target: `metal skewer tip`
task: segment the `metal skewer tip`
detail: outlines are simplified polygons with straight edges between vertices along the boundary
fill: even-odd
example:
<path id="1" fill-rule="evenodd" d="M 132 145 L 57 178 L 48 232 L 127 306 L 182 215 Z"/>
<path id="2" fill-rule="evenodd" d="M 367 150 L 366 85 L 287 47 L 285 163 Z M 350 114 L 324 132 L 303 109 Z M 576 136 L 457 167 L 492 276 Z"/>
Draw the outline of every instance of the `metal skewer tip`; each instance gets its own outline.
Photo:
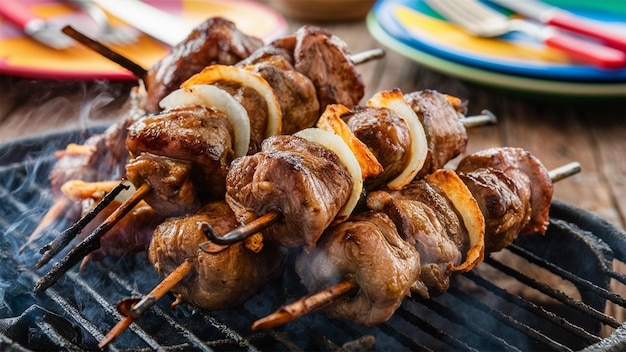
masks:
<path id="1" fill-rule="evenodd" d="M 476 115 L 472 116 L 464 117 L 460 119 L 461 122 L 465 128 L 469 128 L 487 125 L 492 125 L 497 123 L 497 119 L 495 115 L 490 111 L 485 109 L 486 110 L 482 110 L 480 115 Z"/>
<path id="2" fill-rule="evenodd" d="M 581 167 L 580 163 L 576 162 L 572 162 L 556 168 L 549 171 L 549 176 L 552 182 L 557 182 L 568 177 L 578 173 L 581 171 Z"/>
<path id="3" fill-rule="evenodd" d="M 376 48 L 378 49 L 373 49 L 354 54 L 350 56 L 351 59 L 355 65 L 363 64 L 370 61 L 379 59 L 385 56 L 385 51 L 380 48 Z"/>

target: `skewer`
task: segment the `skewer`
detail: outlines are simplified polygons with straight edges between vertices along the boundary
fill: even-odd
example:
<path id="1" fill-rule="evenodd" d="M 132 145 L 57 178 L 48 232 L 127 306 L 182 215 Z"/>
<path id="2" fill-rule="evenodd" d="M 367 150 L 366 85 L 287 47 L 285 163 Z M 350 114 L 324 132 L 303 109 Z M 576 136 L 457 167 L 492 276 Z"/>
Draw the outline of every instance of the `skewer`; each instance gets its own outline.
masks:
<path id="1" fill-rule="evenodd" d="M 96 206 L 70 227 L 64 231 L 51 242 L 40 249 L 39 251 L 43 256 L 35 266 L 37 270 L 47 263 L 63 249 L 92 219 L 96 217 L 98 213 L 113 201 L 122 191 L 130 188 L 130 185 L 121 183 L 104 196 Z"/>
<path id="2" fill-rule="evenodd" d="M 78 260 L 80 255 L 86 255 L 100 246 L 99 239 L 133 207 L 114 213 L 117 217 L 113 219 L 109 225 L 104 223 L 75 248 L 68 255 L 64 260 L 56 265 L 51 272 L 46 275 L 35 288 L 35 292 L 42 290 L 48 287 L 53 283 Z M 40 261 L 34 266 L 38 269 L 47 263 L 56 255 L 101 211 L 112 201 L 114 197 L 109 197 L 104 199 L 91 211 L 63 233 L 51 243 L 40 249 L 40 253 L 47 252 Z M 96 41 L 91 39 L 70 26 L 66 26 L 63 30 L 66 33 L 97 52 L 128 69 L 132 71 L 140 78 L 146 74 L 146 70 L 133 62 Z M 354 58 L 355 65 L 385 56 L 383 49 L 374 49 L 359 54 Z M 232 243 L 238 242 L 243 234 L 230 241 Z M 246 238 L 259 231 L 258 230 L 248 234 L 244 234 Z M 137 197 L 137 202 L 141 199 Z M 267 226 L 273 222 L 271 220 Z"/>
<path id="3" fill-rule="evenodd" d="M 200 249 L 206 252 L 211 253 L 211 243 L 222 245 L 230 245 L 242 241 L 256 233 L 264 230 L 282 217 L 281 213 L 277 211 L 270 211 L 247 224 L 231 231 L 223 236 L 217 236 L 208 224 L 204 227 L 205 233 L 210 241 L 204 242 L 200 245 Z M 495 124 L 497 120 L 496 116 L 488 110 L 484 109 L 481 114 L 467 117 L 461 117 L 460 122 L 467 128 L 472 128 L 486 125 Z"/>
<path id="4" fill-rule="evenodd" d="M 60 261 L 43 277 L 39 281 L 35 287 L 33 292 L 39 292 L 45 290 L 57 281 L 67 271 L 81 260 L 84 256 L 100 247 L 100 238 L 140 202 L 146 194 L 152 191 L 152 187 L 144 183 L 101 224 L 94 231 L 75 247 Z"/>
<path id="5" fill-rule="evenodd" d="M 139 79 L 144 79 L 147 73 L 147 70 L 136 63 L 99 42 L 90 38 L 76 29 L 69 25 L 62 28 L 64 33 L 106 58 L 118 64 L 131 72 Z"/>
<path id="6" fill-rule="evenodd" d="M 151 307 L 172 288 L 188 275 L 193 268 L 194 261 L 190 259 L 187 259 L 166 277 L 149 293 L 141 298 L 127 298 L 119 301 L 117 304 L 118 311 L 125 317 L 112 328 L 99 343 L 97 347 L 102 348 L 109 344 L 136 319 Z"/>
<path id="7" fill-rule="evenodd" d="M 274 312 L 254 322 L 252 326 L 252 330 L 278 327 L 312 312 L 321 309 L 354 290 L 358 289 L 358 285 L 352 276 L 331 287 L 310 295 L 304 297 L 289 304 L 283 306 Z M 582 166 L 577 162 L 572 162 L 549 171 L 550 178 L 554 182 L 556 182 L 580 172 Z"/>
<path id="8" fill-rule="evenodd" d="M 283 325 L 289 322 L 299 318 L 307 313 L 321 309 L 332 303 L 336 299 L 349 293 L 358 288 L 357 280 L 353 277 L 350 277 L 331 287 L 282 307 L 273 313 L 254 322 L 252 326 L 252 330 L 263 329 L 267 329 Z"/>
<path id="9" fill-rule="evenodd" d="M 370 61 L 379 59 L 385 56 L 385 51 L 380 48 L 375 48 L 377 49 L 372 49 L 351 55 L 350 57 L 354 64 L 357 65 L 365 63 Z"/>

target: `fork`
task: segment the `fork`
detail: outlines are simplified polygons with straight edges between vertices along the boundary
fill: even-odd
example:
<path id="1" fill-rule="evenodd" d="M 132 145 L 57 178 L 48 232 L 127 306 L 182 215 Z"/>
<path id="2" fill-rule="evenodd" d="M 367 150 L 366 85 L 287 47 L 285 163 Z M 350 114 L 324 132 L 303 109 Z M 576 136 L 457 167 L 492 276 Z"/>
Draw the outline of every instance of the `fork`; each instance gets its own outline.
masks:
<path id="1" fill-rule="evenodd" d="M 131 44 L 137 41 L 138 34 L 136 32 L 124 27 L 115 27 L 110 24 L 108 17 L 104 11 L 90 0 L 68 0 L 69 3 L 85 12 L 87 14 L 98 24 L 98 33 L 97 38 L 106 44 L 123 45 Z"/>
<path id="2" fill-rule="evenodd" d="M 514 31 L 520 31 L 540 40 L 549 47 L 555 48 L 567 53 L 574 57 L 602 68 L 618 68 L 626 65 L 626 54 L 622 51 L 564 34 L 553 27 L 520 19 L 510 19 L 506 16 L 492 9 L 476 0 L 424 0 L 428 5 L 444 17 L 463 28 L 468 32 L 476 36 L 489 38 L 501 36 Z"/>

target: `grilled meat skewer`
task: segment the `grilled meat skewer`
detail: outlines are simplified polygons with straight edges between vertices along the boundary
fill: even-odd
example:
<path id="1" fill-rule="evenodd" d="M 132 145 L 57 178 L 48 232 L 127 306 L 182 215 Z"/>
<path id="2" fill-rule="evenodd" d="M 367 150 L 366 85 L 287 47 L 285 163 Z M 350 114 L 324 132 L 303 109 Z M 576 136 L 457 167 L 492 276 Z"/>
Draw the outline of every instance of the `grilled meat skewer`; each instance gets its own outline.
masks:
<path id="1" fill-rule="evenodd" d="M 130 179 L 135 181 L 134 183 L 138 189 L 144 186 L 137 184 L 139 180 L 146 180 L 146 177 L 154 179 L 158 177 L 159 178 L 165 174 L 171 177 L 166 179 L 169 180 L 173 176 L 179 176 L 174 178 L 175 180 L 174 184 L 174 188 L 181 186 L 181 187 L 186 185 L 187 190 L 191 190 L 189 179 L 194 175 L 198 175 L 198 172 L 194 172 L 188 163 L 184 161 L 181 165 L 177 160 L 171 168 L 170 162 L 157 157 L 159 156 L 154 157 L 150 154 L 144 154 L 137 156 L 140 165 L 147 166 L 158 166 L 154 168 L 150 168 L 151 172 L 153 170 L 159 171 L 154 175 L 147 174 L 140 172 L 147 169 L 144 167 L 135 168 L 131 167 L 137 165 L 134 163 L 129 163 L 130 166 L 129 171 L 131 171 L 129 175 Z M 298 93 L 299 98 L 294 100 L 295 99 L 288 100 L 282 99 L 283 105 L 291 103 L 298 104 L 305 106 L 310 106 L 315 109 L 319 106 L 315 104 L 310 104 L 306 103 L 306 99 L 311 99 L 309 98 L 318 99 L 315 95 L 305 95 L 299 94 L 299 91 L 293 88 L 295 86 L 295 82 L 308 82 L 304 79 L 293 80 L 294 75 L 293 74 L 288 82 L 292 82 L 290 85 L 292 89 L 287 91 L 293 93 L 291 94 Z M 183 197 L 178 199 L 183 202 L 184 206 L 181 208 L 187 211 L 194 208 L 198 206 L 199 202 L 194 199 L 189 199 L 189 192 L 182 192 Z M 311 31 L 310 28 L 307 28 L 307 32 L 313 33 L 318 38 L 323 38 L 330 35 L 330 34 L 326 32 L 316 31 Z M 275 95 L 276 94 L 270 93 L 274 101 L 271 105 L 267 98 L 267 94 L 265 97 L 266 103 L 265 107 L 270 111 L 277 99 Z M 337 47 L 343 50 L 339 50 L 342 59 L 346 60 L 350 60 L 349 56 L 347 56 L 347 51 L 344 46 L 339 46 Z M 162 211 L 166 210 L 166 211 L 173 208 L 167 204 L 156 211 L 163 215 L 172 215 L 172 213 L 165 213 Z M 332 40 L 326 40 L 326 44 L 335 46 L 342 43 L 339 39 L 333 37 Z M 301 48 L 300 42 L 308 38 L 306 33 L 300 36 L 296 41 L 296 48 Z M 267 66 L 262 66 L 266 68 L 261 68 L 258 72 L 268 72 L 276 76 L 277 70 L 267 70 Z M 351 75 L 344 75 L 344 78 L 348 77 L 352 79 L 360 80 L 360 76 L 355 72 Z M 261 57 L 263 58 L 258 58 L 258 62 L 264 65 L 268 62 L 266 56 Z M 284 83 L 288 81 L 284 79 L 276 81 L 278 86 L 284 86 Z M 100 238 L 104 233 L 98 233 L 91 237 L 95 240 Z M 213 194 L 220 194 L 219 185 L 224 184 L 220 181 L 217 186 L 218 187 Z M 256 113 L 263 110 L 255 109 L 254 105 L 248 109 Z M 54 254 L 58 253 L 59 247 L 55 247 L 50 249 Z M 194 79 L 196 77 L 192 77 L 188 82 L 188 84 L 192 84 L 197 83 Z M 153 206 L 162 203 L 155 199 L 151 202 Z M 289 110 L 295 115 L 302 111 L 298 109 L 294 109 L 293 111 Z M 174 192 L 169 192 L 165 194 L 177 194 L 181 193 L 175 190 Z M 105 226 L 103 227 L 99 227 L 96 229 L 103 229 L 104 232 L 109 227 Z M 155 192 L 146 192 L 149 198 Z M 213 78 L 211 82 L 205 82 L 208 83 L 213 83 L 219 79 Z M 277 128 L 276 132 L 280 132 L 280 121 Z M 351 62 L 348 66 L 352 69 L 354 69 L 354 66 Z M 46 285 L 38 285 L 36 289 L 40 289 Z M 52 269 L 58 271 L 62 268 L 60 267 L 56 267 Z M 172 188 L 172 184 L 168 184 L 165 188 Z M 240 88 L 234 87 L 235 91 L 232 92 L 238 92 Z M 289 65 L 283 65 L 283 68 L 289 69 Z M 274 111 L 278 110 L 279 115 L 281 113 L 280 108 L 274 109 Z M 255 65 L 255 63 L 251 63 L 253 64 L 246 66 L 249 68 Z M 271 89 L 267 81 L 263 80 L 267 86 Z M 111 224 L 118 220 L 115 219 L 111 219 Z M 243 92 L 242 96 L 244 99 L 247 95 Z M 266 126 L 266 130 L 270 126 L 269 121 Z M 140 170 L 136 173 L 131 172 L 134 170 Z M 134 154 L 132 150 L 129 150 L 132 156 Z M 164 194 L 159 194 L 161 199 L 164 195 Z M 46 260 L 50 257 L 49 255 L 45 256 Z M 204 71 L 200 76 L 204 77 Z M 311 89 L 305 89 L 305 91 L 311 91 Z M 226 146 L 223 142 L 220 146 Z M 254 148 L 254 144 L 252 144 L 250 148 Z M 63 243 L 67 241 L 59 241 L 59 243 Z M 228 89 L 229 85 L 223 86 Z M 308 69 L 309 72 L 314 72 L 310 69 Z M 319 46 L 317 50 L 322 50 Z M 224 152 L 219 155 L 224 156 Z M 204 194 L 200 193 L 199 196 L 200 197 Z M 228 150 L 225 151 L 227 152 L 226 156 L 228 156 Z M 355 87 L 358 87 L 358 84 L 355 84 Z M 263 119 L 258 119 L 255 121 L 259 121 Z M 256 126 L 256 124 L 251 124 L 252 126 Z M 280 120 L 280 116 L 276 117 L 281 121 Z M 69 254 L 73 255 L 74 251 Z M 175 204 L 179 206 L 179 202 Z M 69 263 L 67 260 L 63 262 Z M 52 246 L 47 246 L 48 249 Z M 358 88 L 356 93 L 358 95 Z M 137 123 L 143 122 L 142 120 Z M 221 84 L 218 81 L 217 84 Z M 236 83 L 242 83 L 241 81 Z M 155 186 L 149 186 L 152 188 Z M 149 117 L 143 118 L 145 119 Z M 217 174 L 219 175 L 219 171 Z"/>
<path id="2" fill-rule="evenodd" d="M 427 180 L 413 182 L 406 190 L 373 192 L 368 195 L 368 205 L 377 216 L 387 216 L 395 226 L 390 231 L 396 231 L 405 242 L 415 248 L 419 265 L 416 275 L 417 280 L 401 286 L 402 296 L 394 290 L 368 290 L 372 282 L 401 282 L 387 275 L 371 276 L 364 280 L 358 279 L 361 274 L 375 269 L 368 267 L 380 265 L 375 258 L 392 254 L 387 245 L 366 249 L 367 239 L 359 240 L 360 236 L 366 236 L 367 232 L 357 233 L 353 228 L 373 225 L 368 219 L 356 215 L 347 221 L 327 230 L 314 250 L 309 252 L 303 251 L 296 261 L 296 270 L 311 293 L 350 279 L 355 282 L 353 287 L 344 287 L 344 291 L 354 293 L 333 297 L 326 295 L 323 312 L 332 317 L 351 320 L 369 327 L 388 320 L 406 294 L 417 293 L 424 297 L 445 292 L 449 284 L 448 278 L 454 268 L 461 259 L 456 252 L 469 253 L 466 239 L 459 241 L 454 231 L 443 225 L 449 217 L 446 212 L 440 213 L 443 203 L 425 189 L 434 187 Z M 468 185 L 486 223 L 492 223 L 486 227 L 484 245 L 488 252 L 501 249 L 503 242 L 510 243 L 512 239 L 499 233 L 493 225 L 498 219 L 503 223 L 511 223 L 511 215 L 484 207 L 489 199 L 501 204 L 510 203 L 513 195 L 509 193 L 498 193 L 507 188 L 513 191 L 518 200 L 527 204 L 527 208 L 539 208 L 534 218 L 517 216 L 514 221 L 519 223 L 514 228 L 522 229 L 529 224 L 544 222 L 544 203 L 536 199 L 552 199 L 552 176 L 556 180 L 564 178 L 551 172 L 548 180 L 544 179 L 546 173 L 539 161 L 527 152 L 518 148 L 494 148 L 471 155 L 464 159 L 464 164 L 481 161 L 488 155 L 493 164 L 481 163 L 481 167 L 467 168 L 458 175 L 464 181 L 473 179 L 461 175 L 481 174 L 491 171 L 499 180 L 501 186 L 495 186 L 495 182 L 483 184 L 484 188 L 479 190 Z M 300 301 L 283 307 L 271 315 L 254 323 L 253 328 L 263 328 L 281 325 L 311 311 L 303 308 Z M 526 170 L 533 183 L 544 183 L 535 189 L 545 193 L 539 195 L 521 190 L 501 172 L 502 160 L 507 160 L 509 174 L 516 176 L 511 170 Z M 362 253 L 371 260 L 362 259 L 363 265 L 355 269 L 351 263 L 356 253 Z M 567 165 L 566 175 L 577 173 L 580 169 L 578 162 Z M 359 300 L 374 297 L 382 292 L 389 301 L 383 299 Z M 467 271 L 478 263 L 475 263 L 458 271 Z M 378 314 L 372 314 L 374 305 L 378 307 Z M 454 206 L 454 214 L 464 211 Z M 457 247 L 441 245 L 447 242 Z M 453 172 L 449 170 L 442 170 L 442 174 Z M 485 190 L 492 187 L 490 193 Z"/>
<path id="3" fill-rule="evenodd" d="M 323 231 L 336 217 L 339 211 L 348 199 L 348 174 L 342 173 L 328 176 L 326 172 L 339 172 L 331 168 L 323 168 L 325 154 L 302 151 L 285 153 L 285 148 L 301 143 L 290 135 L 264 141 L 261 152 L 238 159 L 232 164 L 226 179 L 226 200 L 246 227 L 232 232 L 220 238 L 211 234 L 209 228 L 208 235 L 214 243 L 227 244 L 242 240 L 249 235 L 262 231 L 265 236 L 288 247 L 305 245 L 312 248 Z M 433 90 L 408 94 L 410 105 L 398 89 L 379 93 L 372 98 L 365 107 L 356 107 L 348 111 L 329 106 L 325 114 L 331 114 L 330 110 L 346 122 L 349 131 L 367 147 L 382 167 L 382 172 L 374 173 L 364 179 L 365 190 L 370 191 L 388 183 L 399 189 L 419 175 L 428 173 L 435 166 L 439 167 L 462 152 L 467 142 L 467 135 L 458 111 L 446 96 Z M 421 137 L 414 137 L 408 122 L 411 118 L 421 131 Z M 430 149 L 440 146 L 448 148 L 446 152 Z M 320 181 L 331 177 L 332 183 Z M 423 125 L 427 126 L 428 136 L 423 129 Z M 323 116 L 318 123 L 319 127 L 324 120 Z M 254 219 L 264 216 L 259 222 Z M 276 142 L 285 145 L 277 147 Z"/>
<path id="4" fill-rule="evenodd" d="M 224 309 L 235 306 L 246 300 L 283 270 L 287 251 L 274 243 L 267 243 L 257 252 L 248 249 L 244 243 L 228 246 L 209 254 L 199 250 L 198 245 L 206 239 L 201 226 L 208 224 L 219 233 L 226 233 L 239 224 L 225 201 L 208 203 L 195 213 L 167 219 L 157 227 L 150 243 L 149 259 L 159 275 L 165 277 L 163 281 L 167 285 L 161 285 L 144 297 L 124 300 L 118 303 L 118 308 L 125 316 L 99 344 L 101 348 L 108 344 L 135 319 L 139 317 L 168 291 L 172 291 L 177 298 L 173 305 L 185 302 L 194 306 L 210 310 Z"/>

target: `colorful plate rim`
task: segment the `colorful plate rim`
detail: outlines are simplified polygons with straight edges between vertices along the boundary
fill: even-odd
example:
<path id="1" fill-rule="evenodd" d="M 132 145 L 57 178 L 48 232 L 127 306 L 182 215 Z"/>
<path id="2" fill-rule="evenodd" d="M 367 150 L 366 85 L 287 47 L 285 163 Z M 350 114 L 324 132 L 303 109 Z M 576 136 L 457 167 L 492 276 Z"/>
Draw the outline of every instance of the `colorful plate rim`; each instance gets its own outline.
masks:
<path id="1" fill-rule="evenodd" d="M 367 17 L 366 22 L 369 31 L 375 39 L 394 51 L 429 68 L 458 78 L 466 81 L 504 89 L 546 95 L 559 95 L 573 97 L 597 98 L 618 97 L 626 97 L 626 82 L 620 83 L 573 82 L 567 81 L 545 80 L 505 74 L 466 65 L 439 57 L 406 44 L 387 32 L 378 22 L 374 12 L 370 12 Z"/>
<path id="2" fill-rule="evenodd" d="M 379 0 L 371 12 L 376 18 L 380 26 L 395 39 L 422 52 L 448 60 L 471 66 L 504 73 L 528 77 L 569 81 L 626 82 L 626 68 L 622 69 L 609 70 L 597 68 L 589 65 L 573 64 L 539 63 L 492 56 L 457 48 L 438 41 L 436 37 L 418 33 L 409 30 L 395 17 L 394 10 L 400 5 L 422 14 L 422 8 L 427 6 L 423 0 Z M 560 6 L 580 14 L 580 10 L 567 8 L 567 2 L 563 2 Z M 506 41 L 516 42 L 515 36 L 505 36 Z"/>
<path id="3" fill-rule="evenodd" d="M 132 73 L 112 63 L 112 68 L 90 69 L 76 69 L 72 68 L 64 69 L 52 68 L 43 66 L 39 67 L 32 65 L 15 65 L 10 63 L 9 58 L 5 56 L 0 58 L 0 74 L 8 75 L 26 78 L 58 80 L 114 80 L 121 81 L 138 79 Z M 223 5 L 236 6 L 249 6 L 254 9 L 257 13 L 263 13 L 271 17 L 275 23 L 273 27 L 265 32 L 257 35 L 266 42 L 276 39 L 283 35 L 287 32 L 288 26 L 286 19 L 275 10 L 264 3 L 248 0 L 193 0 L 209 3 L 219 3 Z M 162 47 L 162 54 L 166 55 L 170 48 L 166 45 L 159 42 L 143 34 L 142 35 L 144 42 L 149 41 L 152 47 Z M 150 4 L 158 8 L 162 2 L 158 1 L 146 1 Z M 41 4 L 47 5 L 54 4 L 55 1 L 42 0 Z M 13 25 L 3 20 L 0 23 L 0 25 L 11 26 Z M 7 39 L 5 38 L 0 38 L 0 44 Z M 25 39 L 26 35 L 22 34 Z M 116 49 L 114 45 L 112 49 Z M 137 58 L 132 57 L 133 60 Z"/>

